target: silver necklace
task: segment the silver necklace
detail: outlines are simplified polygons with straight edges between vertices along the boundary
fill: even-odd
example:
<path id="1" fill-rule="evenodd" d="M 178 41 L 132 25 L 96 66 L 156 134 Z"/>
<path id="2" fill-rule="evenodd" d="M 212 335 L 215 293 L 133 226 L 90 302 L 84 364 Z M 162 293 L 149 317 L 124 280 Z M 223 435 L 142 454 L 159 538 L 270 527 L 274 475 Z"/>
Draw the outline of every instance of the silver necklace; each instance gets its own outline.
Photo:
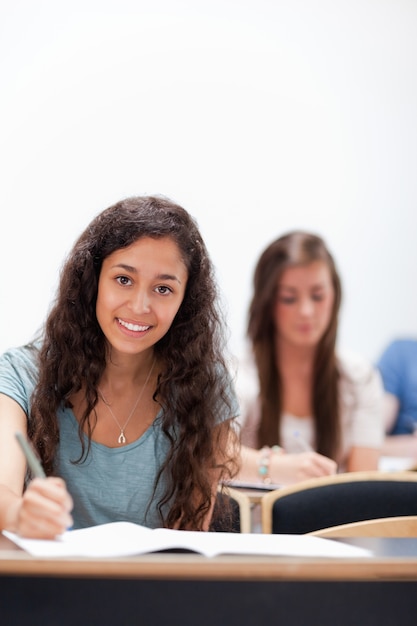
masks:
<path id="1" fill-rule="evenodd" d="M 143 386 L 125 423 L 123 426 L 121 426 L 111 407 L 109 402 L 106 399 L 100 389 L 98 389 L 98 393 L 109 412 L 112 417 L 120 430 L 120 434 L 118 438 L 118 444 L 124 444 L 127 442 L 125 432 L 127 426 L 134 413 L 146 387 L 151 375 L 154 366 L 155 360 L 154 358 L 145 382 Z"/>

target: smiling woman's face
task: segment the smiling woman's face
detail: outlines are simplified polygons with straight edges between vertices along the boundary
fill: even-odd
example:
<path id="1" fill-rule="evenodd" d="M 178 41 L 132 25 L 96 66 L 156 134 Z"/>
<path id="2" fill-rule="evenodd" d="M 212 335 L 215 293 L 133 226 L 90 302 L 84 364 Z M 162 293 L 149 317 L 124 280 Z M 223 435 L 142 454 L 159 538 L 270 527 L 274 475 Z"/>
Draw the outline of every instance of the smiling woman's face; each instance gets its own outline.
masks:
<path id="1" fill-rule="evenodd" d="M 169 237 L 155 238 L 143 237 L 127 247 L 116 251 L 107 257 L 103 262 L 99 278 L 96 312 L 98 322 L 113 351 L 128 354 L 138 354 L 150 349 L 167 333 L 183 301 L 188 277 L 188 273 L 177 244 Z"/>
<path id="2" fill-rule="evenodd" d="M 315 261 L 310 264 L 288 268 L 284 271 L 278 284 L 277 295 L 274 308 L 274 319 L 277 335 L 280 340 L 292 345 L 300 347 L 313 347 L 317 345 L 328 327 L 331 318 L 335 296 L 330 271 L 325 261 Z"/>

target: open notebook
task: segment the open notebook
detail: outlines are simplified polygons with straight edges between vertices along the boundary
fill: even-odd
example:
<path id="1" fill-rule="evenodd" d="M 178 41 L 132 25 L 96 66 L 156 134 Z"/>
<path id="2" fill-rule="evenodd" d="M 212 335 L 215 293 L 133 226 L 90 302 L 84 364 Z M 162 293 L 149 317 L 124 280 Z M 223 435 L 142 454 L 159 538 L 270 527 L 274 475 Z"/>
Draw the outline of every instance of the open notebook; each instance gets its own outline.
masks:
<path id="1" fill-rule="evenodd" d="M 306 535 L 286 535 L 245 533 L 201 532 L 161 529 L 151 529 L 128 522 L 115 522 L 78 530 L 69 531 L 53 540 L 26 539 L 7 531 L 3 531 L 4 535 L 33 556 L 49 558 L 54 557 L 123 557 L 169 550 L 180 550 L 191 551 L 209 557 L 220 555 L 263 555 L 280 556 L 353 558 L 372 556 L 371 551 L 335 541 Z"/>

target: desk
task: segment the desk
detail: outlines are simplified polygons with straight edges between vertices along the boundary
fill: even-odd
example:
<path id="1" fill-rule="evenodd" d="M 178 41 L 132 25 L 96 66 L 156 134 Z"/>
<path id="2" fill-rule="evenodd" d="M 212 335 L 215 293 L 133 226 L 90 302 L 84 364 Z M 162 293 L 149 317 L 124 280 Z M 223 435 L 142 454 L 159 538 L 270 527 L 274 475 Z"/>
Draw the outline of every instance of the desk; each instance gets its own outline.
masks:
<path id="1" fill-rule="evenodd" d="M 362 559 L 307 559 L 283 557 L 268 557 L 224 556 L 211 559 L 192 554 L 161 553 L 125 559 L 36 559 L 21 551 L 5 538 L 0 537 L 0 622 L 2 626 L 28 625 L 57 626 L 117 626 L 132 624 L 147 626 L 255 626 L 259 624 L 282 624 L 286 626 L 356 626 L 415 625 L 417 613 L 417 539 L 349 539 L 350 543 L 371 549 L 374 557 Z"/>

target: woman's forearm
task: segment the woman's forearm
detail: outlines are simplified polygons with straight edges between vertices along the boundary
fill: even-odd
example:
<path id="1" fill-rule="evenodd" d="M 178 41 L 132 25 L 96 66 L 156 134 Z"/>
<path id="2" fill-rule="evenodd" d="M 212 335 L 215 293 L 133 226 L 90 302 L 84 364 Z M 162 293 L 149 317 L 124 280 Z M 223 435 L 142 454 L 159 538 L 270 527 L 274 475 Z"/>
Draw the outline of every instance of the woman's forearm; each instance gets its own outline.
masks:
<path id="1" fill-rule="evenodd" d="M 21 498 L 4 485 L 0 485 L 0 530 L 8 530 L 14 532 L 17 530 L 19 509 L 21 502 Z"/>

